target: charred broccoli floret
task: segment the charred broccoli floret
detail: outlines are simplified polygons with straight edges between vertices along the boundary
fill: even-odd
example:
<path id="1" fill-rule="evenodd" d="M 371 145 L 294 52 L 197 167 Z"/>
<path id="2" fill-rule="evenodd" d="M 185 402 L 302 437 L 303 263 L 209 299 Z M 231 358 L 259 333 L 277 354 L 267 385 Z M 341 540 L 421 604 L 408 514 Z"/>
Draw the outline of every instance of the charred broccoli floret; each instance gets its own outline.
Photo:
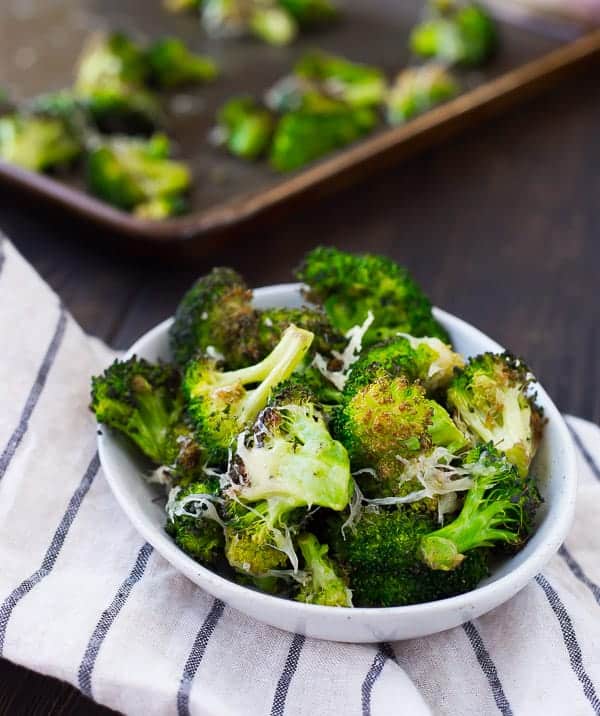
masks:
<path id="1" fill-rule="evenodd" d="M 213 564 L 219 561 L 223 552 L 225 541 L 223 525 L 216 508 L 214 500 L 219 496 L 219 483 L 215 479 L 206 481 L 193 483 L 183 489 L 176 487 L 171 491 L 167 508 L 167 515 L 166 532 L 172 536 L 179 547 L 197 561 L 206 564 Z"/>
<path id="2" fill-rule="evenodd" d="M 404 71 L 398 76 L 387 97 L 387 119 L 391 125 L 401 124 L 456 96 L 460 90 L 457 80 L 441 65 L 431 65 L 417 68 L 411 68 Z"/>
<path id="3" fill-rule="evenodd" d="M 144 50 L 122 33 L 115 33 L 108 35 L 95 35 L 85 48 L 79 61 L 74 88 L 76 96 L 86 103 L 96 123 L 102 131 L 119 132 L 149 132 L 157 125 L 161 117 L 160 107 L 156 98 L 146 87 L 149 77 L 150 67 Z"/>
<path id="4" fill-rule="evenodd" d="M 476 441 L 491 442 L 506 454 L 508 458 L 518 469 L 521 476 L 526 476 L 539 442 L 541 427 L 541 413 L 535 402 L 530 390 L 533 377 L 524 362 L 507 353 L 501 354 L 486 353 L 470 360 L 464 370 L 458 373 L 448 388 L 447 401 L 457 422 L 473 435 Z"/>
<path id="5" fill-rule="evenodd" d="M 290 112 L 282 117 L 277 124 L 270 153 L 270 164 L 278 171 L 291 171 L 299 168 L 355 141 L 373 129 L 377 121 L 376 113 L 368 107 L 354 108 L 344 103 L 323 98 L 317 107 L 313 102 L 311 107 Z"/>
<path id="6" fill-rule="evenodd" d="M 217 67 L 214 61 L 208 57 L 192 53 L 183 42 L 177 38 L 167 37 L 154 42 L 147 50 L 147 56 L 152 80 L 159 88 L 173 88 L 186 85 L 206 82 L 214 79 L 217 75 Z"/>
<path id="7" fill-rule="evenodd" d="M 349 451 L 353 466 L 374 468 L 380 480 L 393 484 L 402 471 L 402 461 L 411 459 L 435 446 L 444 446 L 453 454 L 466 446 L 467 440 L 442 406 L 426 397 L 423 387 L 417 383 L 411 383 L 402 375 L 395 377 L 382 373 L 372 382 L 354 391 L 354 387 L 344 391 L 344 402 L 336 412 L 334 420 L 334 432 Z"/>
<path id="8" fill-rule="evenodd" d="M 254 160 L 265 154 L 271 141 L 274 125 L 274 121 L 269 111 L 261 106 L 252 97 L 237 97 L 228 101 L 221 109 L 218 115 L 216 132 L 217 142 L 225 145 L 230 153 L 245 159 Z"/>
<path id="9" fill-rule="evenodd" d="M 451 2 L 434 9 L 433 17 L 418 25 L 413 31 L 410 38 L 411 51 L 420 56 L 430 58 L 437 58 L 445 62 L 471 66 L 478 66 L 486 62 L 493 53 L 497 44 L 497 33 L 495 24 L 489 13 L 479 6 L 460 2 Z"/>
<path id="10" fill-rule="evenodd" d="M 291 15 L 295 18 L 301 28 L 314 26 L 329 22 L 336 19 L 339 14 L 337 7 L 329 0 L 279 0 L 279 4 Z"/>
<path id="11" fill-rule="evenodd" d="M 285 399 L 290 402 L 270 405 L 259 414 L 252 430 L 239 436 L 229 474 L 231 485 L 226 492 L 247 507 L 249 514 L 228 525 L 228 539 L 227 556 L 233 567 L 256 574 L 262 574 L 269 570 L 283 567 L 289 560 L 295 570 L 299 567 L 293 544 L 293 536 L 308 508 L 318 506 L 340 511 L 348 505 L 353 489 L 348 456 L 343 446 L 332 438 L 322 416 L 307 392 L 298 389 L 285 391 Z"/>
<path id="12" fill-rule="evenodd" d="M 338 330 L 345 332 L 353 326 L 362 324 L 371 310 L 375 319 L 363 339 L 363 347 L 394 336 L 399 332 L 417 336 L 436 337 L 449 344 L 450 340 L 444 329 L 433 317 L 430 301 L 405 269 L 386 257 L 368 254 L 356 255 L 341 251 L 333 247 L 319 247 L 308 254 L 295 275 L 309 287 L 308 299 L 316 303 L 322 304 L 332 323 Z"/>
<path id="13" fill-rule="evenodd" d="M 203 10 L 202 20 L 205 29 L 210 35 L 221 37 L 242 36 L 251 34 L 272 45 L 286 45 L 293 41 L 297 33 L 297 24 L 293 16 L 275 0 L 205 0 Z"/>
<path id="14" fill-rule="evenodd" d="M 205 357 L 190 362 L 186 368 L 183 385 L 190 415 L 195 424 L 199 441 L 207 450 L 210 456 L 218 462 L 223 462 L 234 437 L 253 421 L 267 403 L 272 389 L 289 377 L 304 358 L 312 342 L 313 334 L 291 325 L 284 333 L 281 340 L 272 352 L 258 364 L 232 371 L 224 372 L 219 370 L 217 361 L 213 358 Z M 254 384 L 259 384 L 253 388 L 248 387 Z"/>
<path id="15" fill-rule="evenodd" d="M 208 353 L 217 358 L 222 357 L 225 366 L 231 369 L 245 366 L 256 362 L 262 358 L 262 347 L 258 344 L 257 316 L 251 305 L 252 294 L 242 277 L 232 269 L 220 266 L 197 280 L 184 296 L 177 308 L 174 321 L 169 333 L 171 352 L 176 363 L 183 367 L 198 353 Z"/>
<path id="16" fill-rule="evenodd" d="M 457 518 L 443 527 L 422 537 L 420 543 L 420 553 L 423 560 L 430 568 L 437 570 L 453 570 L 463 562 L 466 552 L 475 549 L 500 545 L 521 546 L 531 532 L 535 515 L 541 501 L 535 482 L 531 477 L 523 479 L 513 465 L 490 443 L 472 448 L 462 464 L 474 482 L 473 487 L 467 492 L 463 506 Z"/>
<path id="17" fill-rule="evenodd" d="M 80 156 L 82 149 L 81 143 L 67 123 L 58 117 L 24 114 L 13 114 L 0 118 L 0 159 L 12 164 L 34 171 L 44 171 L 68 165 Z"/>
<path id="18" fill-rule="evenodd" d="M 148 140 L 126 137 L 116 137 L 99 142 L 88 154 L 87 165 L 87 180 L 90 191 L 114 206 L 147 218 L 164 218 L 171 212 L 181 210 L 185 205 L 185 194 L 190 187 L 191 175 L 185 164 L 168 159 L 170 147 L 168 139 L 164 135 L 158 134 Z"/>
<path id="19" fill-rule="evenodd" d="M 309 533 L 303 533 L 298 538 L 297 542 L 301 552 L 304 562 L 303 570 L 307 573 L 307 577 L 295 598 L 302 602 L 327 606 L 352 607 L 352 592 L 348 587 L 347 580 L 341 569 L 328 555 L 328 546 L 320 544 L 316 537 Z"/>
<path id="20" fill-rule="evenodd" d="M 174 464 L 180 451 L 180 438 L 190 434 L 183 422 L 183 404 L 179 375 L 175 368 L 166 364 L 154 365 L 141 358 L 134 356 L 126 360 L 117 360 L 101 375 L 92 378 L 91 409 L 95 414 L 98 421 L 125 435 L 155 464 L 167 466 Z"/>
<path id="21" fill-rule="evenodd" d="M 341 532 L 341 518 L 329 520 L 328 539 L 332 553 L 348 571 L 355 606 L 378 607 L 400 606 L 431 601 L 456 595 L 473 589 L 489 572 L 485 553 L 478 551 L 472 552 L 459 568 L 451 572 L 432 571 L 419 558 L 419 544 L 421 539 L 436 526 L 432 516 L 400 508 L 367 508 L 353 529 Z"/>
<path id="22" fill-rule="evenodd" d="M 446 387 L 453 377 L 455 369 L 464 367 L 464 359 L 438 338 L 417 338 L 404 334 L 384 343 L 375 345 L 366 349 L 352 366 L 346 385 L 347 392 L 352 392 L 372 382 L 384 371 L 392 375 L 403 375 L 410 381 L 418 380 L 428 391 L 433 392 Z"/>
<path id="23" fill-rule="evenodd" d="M 383 102 L 386 91 L 386 82 L 384 74 L 378 68 L 350 61 L 342 57 L 315 51 L 304 55 L 294 67 L 294 75 L 315 84 L 318 89 L 328 96 L 355 108 L 376 106 Z"/>

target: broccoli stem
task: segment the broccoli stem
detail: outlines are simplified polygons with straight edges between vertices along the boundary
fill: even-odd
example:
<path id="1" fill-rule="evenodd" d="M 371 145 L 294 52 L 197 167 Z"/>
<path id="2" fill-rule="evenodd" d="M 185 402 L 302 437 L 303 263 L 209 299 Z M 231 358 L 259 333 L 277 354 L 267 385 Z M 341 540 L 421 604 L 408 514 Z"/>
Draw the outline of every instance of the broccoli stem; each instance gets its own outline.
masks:
<path id="1" fill-rule="evenodd" d="M 253 420 L 267 402 L 272 389 L 291 375 L 304 358 L 312 342 L 314 334 L 291 324 L 283 334 L 281 340 L 272 352 L 258 364 L 227 373 L 227 382 L 232 384 L 238 381 L 243 385 L 254 383 L 260 383 L 255 389 L 249 392 L 247 398 L 244 402 L 240 415 L 241 422 L 245 423 Z"/>

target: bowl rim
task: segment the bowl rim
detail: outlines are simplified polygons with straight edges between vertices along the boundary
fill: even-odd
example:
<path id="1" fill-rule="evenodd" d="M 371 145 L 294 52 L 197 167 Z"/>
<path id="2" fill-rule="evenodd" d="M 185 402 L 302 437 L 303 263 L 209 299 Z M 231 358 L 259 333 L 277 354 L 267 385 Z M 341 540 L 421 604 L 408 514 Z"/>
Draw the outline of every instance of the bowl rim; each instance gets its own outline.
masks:
<path id="1" fill-rule="evenodd" d="M 520 564 L 497 579 L 455 596 L 411 605 L 387 607 L 338 607 L 310 604 L 268 594 L 236 583 L 198 563 L 181 550 L 164 531 L 146 524 L 134 502 L 130 502 L 117 476 L 107 469 L 106 450 L 113 438 L 109 430 L 99 430 L 97 439 L 100 461 L 111 490 L 120 506 L 136 530 L 172 565 L 199 586 L 214 594 L 207 584 L 224 593 L 231 593 L 253 601 L 255 605 L 265 607 L 276 606 L 278 610 L 297 614 L 306 610 L 344 621 L 351 615 L 353 619 L 363 616 L 378 621 L 392 617 L 417 618 L 450 610 L 472 610 L 476 602 L 485 603 L 496 594 L 503 593 L 508 598 L 518 591 L 542 569 L 563 543 L 574 516 L 577 483 L 576 452 L 570 432 L 562 415 L 542 386 L 536 382 L 536 389 L 544 398 L 547 413 L 559 432 L 565 455 L 563 499 L 560 504 L 551 506 L 547 518 L 554 509 L 552 519 L 546 519 L 535 533 L 542 536 L 536 549 Z M 439 308 L 433 307 L 434 316 L 448 328 L 459 327 L 485 341 L 492 350 L 500 352 L 506 349 L 473 325 Z M 173 322 L 173 317 L 164 320 L 138 338 L 124 354 L 124 359 L 138 353 L 146 343 L 163 336 Z M 303 285 L 299 283 L 280 283 L 253 289 L 254 300 L 270 292 L 284 291 L 299 292 Z"/>

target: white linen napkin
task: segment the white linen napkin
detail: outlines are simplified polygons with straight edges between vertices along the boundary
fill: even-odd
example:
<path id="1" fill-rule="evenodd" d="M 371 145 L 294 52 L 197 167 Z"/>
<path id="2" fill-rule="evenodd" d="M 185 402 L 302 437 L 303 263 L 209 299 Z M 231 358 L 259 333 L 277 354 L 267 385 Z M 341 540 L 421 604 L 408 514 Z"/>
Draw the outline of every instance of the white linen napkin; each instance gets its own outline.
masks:
<path id="1" fill-rule="evenodd" d="M 90 376 L 104 368 L 114 354 L 100 342 L 85 335 L 61 305 L 59 300 L 7 240 L 0 237 L 0 616 L 0 654 L 11 661 L 70 682 L 97 701 L 128 714 L 232 716 L 334 716 L 396 716 L 511 714 L 600 714 L 600 435 L 598 427 L 574 418 L 567 418 L 578 444 L 581 476 L 577 517 L 567 544 L 544 572 L 511 601 L 478 620 L 430 638 L 371 646 L 340 644 L 307 639 L 260 624 L 215 599 L 177 573 L 133 529 L 114 500 L 99 467 L 93 418 L 88 410 Z"/>

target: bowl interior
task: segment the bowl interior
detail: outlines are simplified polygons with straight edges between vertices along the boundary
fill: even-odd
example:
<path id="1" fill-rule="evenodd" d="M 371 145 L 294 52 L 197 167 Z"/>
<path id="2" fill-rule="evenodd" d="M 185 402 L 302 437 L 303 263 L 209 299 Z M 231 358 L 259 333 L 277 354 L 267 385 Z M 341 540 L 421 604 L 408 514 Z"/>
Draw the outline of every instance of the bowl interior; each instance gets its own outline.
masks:
<path id="1" fill-rule="evenodd" d="M 357 617 L 360 612 L 407 614 L 411 611 L 421 613 L 428 608 L 438 608 L 445 603 L 459 606 L 466 595 L 428 604 L 384 609 L 365 609 L 343 610 L 301 604 L 258 593 L 235 584 L 202 567 L 178 549 L 164 531 L 164 502 L 156 498 L 162 494 L 161 489 L 142 480 L 142 473 L 147 468 L 124 441 L 105 429 L 99 437 L 100 457 L 109 482 L 119 502 L 137 529 L 164 556 L 196 583 L 215 594 L 234 601 L 239 609 L 245 610 L 244 604 L 252 600 L 260 602 L 265 609 L 274 604 L 285 605 L 285 610 L 292 613 L 306 608 L 327 612 L 330 618 L 350 612 Z M 565 536 L 572 516 L 575 486 L 573 449 L 568 431 L 558 411 L 544 390 L 538 386 L 538 399 L 544 410 L 548 423 L 533 468 L 539 480 L 544 504 L 539 512 L 536 532 L 526 546 L 517 555 L 496 563 L 490 577 L 468 595 L 471 605 L 478 594 L 491 590 L 494 584 L 514 578 L 522 586 L 535 574 L 558 548 Z M 467 323 L 436 308 L 436 317 L 450 333 L 456 350 L 466 357 L 489 351 L 501 351 L 501 346 Z M 168 331 L 171 320 L 167 320 L 139 339 L 129 351 L 152 361 L 169 360 Z M 299 284 L 285 284 L 258 289 L 254 293 L 255 306 L 262 308 L 278 306 L 295 307 L 303 304 Z M 304 630 L 301 625 L 264 618 L 268 622 L 291 629 Z M 398 632 L 391 636 L 385 629 L 377 634 L 377 638 L 403 638 Z M 312 635 L 334 638 L 328 633 Z M 433 624 L 429 633 L 438 630 Z M 362 641 L 376 640 L 358 637 Z M 489 605 L 489 598 L 481 602 Z M 470 619 L 472 612 L 464 614 Z"/>

